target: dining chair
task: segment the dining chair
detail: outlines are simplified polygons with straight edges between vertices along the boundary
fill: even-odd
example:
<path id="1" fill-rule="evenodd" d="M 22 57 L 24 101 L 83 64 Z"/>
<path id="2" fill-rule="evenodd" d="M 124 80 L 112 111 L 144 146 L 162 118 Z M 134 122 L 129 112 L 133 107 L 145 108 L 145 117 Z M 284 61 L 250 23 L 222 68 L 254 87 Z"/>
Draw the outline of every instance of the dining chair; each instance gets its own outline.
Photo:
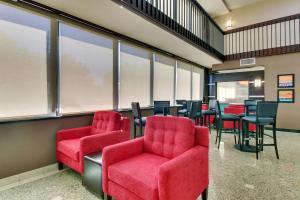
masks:
<path id="1" fill-rule="evenodd" d="M 243 124 L 243 132 L 248 132 L 247 126 L 251 123 L 256 125 L 255 141 L 256 155 L 256 159 L 258 159 L 258 153 L 259 151 L 263 151 L 263 147 L 266 146 L 274 146 L 277 159 L 279 159 L 279 157 L 277 143 L 276 128 L 277 130 L 276 123 L 278 106 L 278 102 L 274 101 L 259 101 L 261 102 L 257 102 L 256 115 L 254 116 L 246 116 L 242 118 Z M 267 124 L 272 126 L 272 131 L 273 135 L 269 135 L 264 133 L 264 128 Z M 264 144 L 264 136 L 267 136 L 273 138 L 273 144 Z M 242 134 L 242 147 L 244 144 L 244 134 Z"/>
<path id="2" fill-rule="evenodd" d="M 170 115 L 170 101 L 154 101 L 154 115 Z"/>
<path id="3" fill-rule="evenodd" d="M 236 134 L 238 134 L 238 141 L 240 144 L 240 129 L 238 128 L 237 130 L 236 125 L 237 123 L 239 128 L 240 126 L 240 118 L 238 115 L 232 114 L 224 114 L 221 109 L 220 102 L 218 101 L 216 101 L 216 121 L 217 133 L 215 143 L 217 144 L 218 142 L 218 148 L 219 150 L 221 140 L 222 138 L 222 131 L 224 131 L 224 122 L 227 121 L 233 122 L 234 126 L 233 125 L 234 138 L 235 144 L 237 144 L 236 139 Z"/>
<path id="4" fill-rule="evenodd" d="M 142 117 L 139 102 L 133 102 L 131 103 L 132 109 L 133 118 L 134 126 L 134 137 L 135 139 L 137 135 L 136 134 L 136 128 L 138 125 L 140 132 L 140 136 L 144 135 L 143 134 L 143 128 L 146 124 L 146 117 Z"/>

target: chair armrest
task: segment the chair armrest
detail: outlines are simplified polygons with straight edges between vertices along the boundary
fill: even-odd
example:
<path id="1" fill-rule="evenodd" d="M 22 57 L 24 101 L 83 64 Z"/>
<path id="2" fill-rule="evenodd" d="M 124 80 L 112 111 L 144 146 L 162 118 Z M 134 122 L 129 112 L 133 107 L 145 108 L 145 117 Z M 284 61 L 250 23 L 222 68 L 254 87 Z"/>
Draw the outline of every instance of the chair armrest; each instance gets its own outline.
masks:
<path id="1" fill-rule="evenodd" d="M 207 127 L 200 126 L 196 126 L 195 129 L 195 144 L 198 145 L 206 147 L 209 147 L 209 131 Z"/>
<path id="2" fill-rule="evenodd" d="M 136 139 L 117 144 L 109 146 L 104 148 L 102 154 L 102 171 L 103 189 L 105 193 L 108 193 L 108 169 L 110 165 L 140 154 L 143 152 L 144 140 L 143 138 L 138 138 L 140 139 Z"/>
<path id="3" fill-rule="evenodd" d="M 80 152 L 82 155 L 82 156 L 93 153 L 102 151 L 104 147 L 114 144 L 122 142 L 130 139 L 129 135 L 125 132 L 119 130 L 117 131 L 113 131 L 108 133 L 96 134 L 84 137 L 80 139 Z"/>
<path id="4" fill-rule="evenodd" d="M 91 126 L 87 126 L 85 127 L 76 128 L 70 129 L 65 129 L 57 131 L 56 137 L 56 141 L 58 142 L 62 140 L 70 139 L 74 139 L 84 137 L 90 135 L 91 130 Z"/>
<path id="5" fill-rule="evenodd" d="M 208 159 L 208 147 L 196 146 L 177 157 L 163 164 L 159 169 L 158 185 L 159 195 L 159 200 L 195 200 L 202 193 L 204 189 L 208 187 L 209 178 Z"/>

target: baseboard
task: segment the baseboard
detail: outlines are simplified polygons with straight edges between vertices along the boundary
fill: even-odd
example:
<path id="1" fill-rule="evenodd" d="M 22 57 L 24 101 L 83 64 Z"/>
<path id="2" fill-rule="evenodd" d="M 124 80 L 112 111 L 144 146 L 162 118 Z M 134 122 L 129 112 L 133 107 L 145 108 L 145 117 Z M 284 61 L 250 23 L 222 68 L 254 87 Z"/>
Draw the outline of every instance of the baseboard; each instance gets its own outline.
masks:
<path id="1" fill-rule="evenodd" d="M 0 179 L 0 191 L 6 190 L 23 184 L 35 181 L 39 179 L 47 177 L 55 174 L 60 172 L 57 167 L 57 164 L 53 164 L 44 167 L 29 171 L 19 174 L 12 176 L 6 178 Z"/>

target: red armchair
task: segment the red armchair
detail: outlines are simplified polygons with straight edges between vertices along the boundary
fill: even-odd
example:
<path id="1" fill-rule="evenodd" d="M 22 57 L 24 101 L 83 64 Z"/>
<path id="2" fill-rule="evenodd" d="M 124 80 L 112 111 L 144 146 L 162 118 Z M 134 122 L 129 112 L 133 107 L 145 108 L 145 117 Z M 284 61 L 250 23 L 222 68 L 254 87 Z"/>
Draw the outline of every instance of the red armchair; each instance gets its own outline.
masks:
<path id="1" fill-rule="evenodd" d="M 97 152 L 101 151 L 104 147 L 109 145 L 114 144 L 125 141 L 130 139 L 130 122 L 129 118 L 121 117 L 120 113 L 109 111 L 99 111 L 94 114 L 92 126 L 70 129 L 61 130 L 57 132 L 56 137 L 56 157 L 59 165 L 59 169 L 62 169 L 63 163 L 81 174 L 83 173 L 83 157 L 88 154 Z"/>
<path id="2" fill-rule="evenodd" d="M 104 192 L 118 200 L 196 200 L 202 192 L 202 199 L 206 199 L 209 180 L 208 171 L 208 147 L 209 143 L 208 128 L 206 127 L 195 126 L 193 122 L 189 119 L 180 117 L 162 116 L 152 116 L 147 118 L 147 122 L 145 130 L 145 137 L 121 143 L 104 148 L 103 153 L 102 180 Z"/>

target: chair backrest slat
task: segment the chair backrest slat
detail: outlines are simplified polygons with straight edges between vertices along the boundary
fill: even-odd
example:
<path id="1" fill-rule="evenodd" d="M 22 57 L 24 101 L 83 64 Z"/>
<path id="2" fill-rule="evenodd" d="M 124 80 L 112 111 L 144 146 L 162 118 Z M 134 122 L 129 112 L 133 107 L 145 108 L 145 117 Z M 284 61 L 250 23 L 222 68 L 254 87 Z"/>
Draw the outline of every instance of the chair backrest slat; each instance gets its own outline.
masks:
<path id="1" fill-rule="evenodd" d="M 197 116 L 202 115 L 202 101 L 191 101 L 191 109 L 189 113 L 189 117 L 193 119 L 194 118 L 199 117 Z"/>

